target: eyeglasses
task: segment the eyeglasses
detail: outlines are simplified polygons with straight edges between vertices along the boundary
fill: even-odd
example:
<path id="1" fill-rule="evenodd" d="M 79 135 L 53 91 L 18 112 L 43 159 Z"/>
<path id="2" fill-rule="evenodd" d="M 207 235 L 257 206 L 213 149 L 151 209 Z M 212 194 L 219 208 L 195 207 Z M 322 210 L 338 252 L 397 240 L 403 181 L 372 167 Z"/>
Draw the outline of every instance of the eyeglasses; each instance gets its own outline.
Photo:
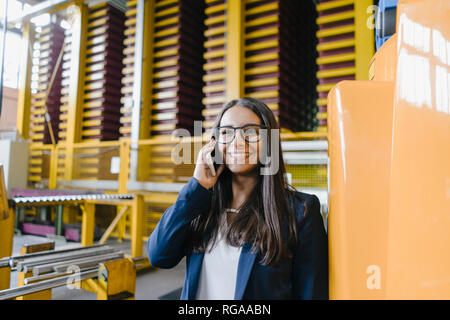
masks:
<path id="1" fill-rule="evenodd" d="M 257 124 L 246 124 L 246 125 L 239 127 L 225 126 L 215 127 L 216 133 L 217 141 L 222 144 L 226 144 L 231 143 L 234 139 L 236 135 L 236 130 L 240 130 L 241 135 L 243 139 L 247 142 L 251 143 L 258 142 L 261 137 L 261 129 L 266 129 L 266 126 Z"/>

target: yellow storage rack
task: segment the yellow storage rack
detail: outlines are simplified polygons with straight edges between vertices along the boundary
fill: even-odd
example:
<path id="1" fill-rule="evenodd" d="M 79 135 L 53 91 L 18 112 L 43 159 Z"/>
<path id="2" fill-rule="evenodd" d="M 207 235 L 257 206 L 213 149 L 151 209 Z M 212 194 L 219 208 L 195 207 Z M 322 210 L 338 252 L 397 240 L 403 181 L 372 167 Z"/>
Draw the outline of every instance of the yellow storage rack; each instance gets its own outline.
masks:
<path id="1" fill-rule="evenodd" d="M 144 125 L 141 129 L 141 137 L 147 137 L 169 139 L 175 129 L 183 129 L 194 135 L 194 120 L 202 120 L 202 71 L 204 5 L 203 1 L 171 0 L 157 0 L 151 8 L 148 16 L 150 20 L 151 32 L 144 41 L 144 54 L 152 63 L 144 69 L 143 78 L 142 94 L 144 106 L 142 114 Z M 167 182 L 179 181 L 181 173 L 181 179 L 194 171 L 190 166 L 187 170 L 180 170 L 179 166 L 173 164 L 171 157 L 172 143 L 154 146 L 141 147 L 140 156 L 146 158 L 145 165 L 145 179 L 152 181 Z M 129 127 L 131 112 L 127 111 L 122 118 L 122 133 L 130 136 L 130 131 Z M 132 83 L 123 89 L 123 102 L 131 98 Z M 132 67 L 130 67 L 128 79 L 132 80 Z M 123 109 L 128 110 L 125 105 Z"/>
<path id="2" fill-rule="evenodd" d="M 134 67 L 135 40 L 136 30 L 136 14 L 137 6 L 136 8 L 137 0 L 131 0 L 126 3 L 127 9 L 125 14 L 126 18 L 125 22 L 124 41 L 124 48 L 123 52 L 124 56 L 123 63 L 124 67 L 122 71 L 123 76 L 121 92 L 122 94 L 121 103 L 123 106 L 121 110 L 122 116 L 120 120 L 121 123 L 120 132 L 123 137 L 131 137 L 131 108 L 133 100 Z"/>
<path id="3" fill-rule="evenodd" d="M 82 119 L 81 142 L 97 142 L 111 140 L 118 140 L 120 124 L 120 93 L 123 63 L 123 54 L 125 17 L 123 13 L 106 2 L 90 7 L 88 16 L 85 70 L 84 98 Z M 80 179 L 97 179 L 100 171 L 101 156 L 98 155 L 103 151 L 99 148 L 83 149 L 83 154 L 77 154 L 77 167 Z"/>
<path id="4" fill-rule="evenodd" d="M 68 98 L 70 82 L 70 75 L 71 53 L 71 30 L 67 29 L 65 32 L 65 36 L 64 41 L 65 45 L 64 50 L 62 61 L 62 70 L 61 93 L 61 97 L 60 101 L 61 105 L 60 110 L 60 118 L 58 137 L 60 142 L 65 141 L 66 137 L 67 122 L 68 102 Z"/>
<path id="5" fill-rule="evenodd" d="M 372 0 L 321 0 L 317 6 L 318 16 L 316 21 L 319 28 L 317 32 L 318 43 L 317 48 L 319 55 L 317 59 L 317 63 L 319 67 L 317 74 L 319 81 L 317 88 L 318 95 L 317 104 L 319 107 L 319 112 L 317 116 L 319 120 L 319 131 L 327 131 L 327 99 L 328 93 L 334 85 L 343 80 L 369 80 L 368 72 L 370 60 L 375 52 L 374 41 L 374 31 L 367 22 L 370 21 L 371 7 L 374 4 Z"/>
<path id="6" fill-rule="evenodd" d="M 315 126 L 314 121 L 316 109 L 314 105 L 314 88 L 312 84 L 315 82 L 315 44 L 309 30 L 313 29 L 315 9 L 313 2 L 295 2 L 275 0 L 267 1 L 246 0 L 245 5 L 244 63 L 244 84 L 245 96 L 258 99 L 266 103 L 276 115 L 282 131 L 287 132 L 312 131 Z"/>
<path id="7" fill-rule="evenodd" d="M 71 51 L 72 33 L 71 29 L 65 30 L 64 47 L 64 51 L 62 59 L 62 71 L 60 109 L 58 139 L 58 141 L 62 143 L 66 141 L 67 131 L 68 109 L 69 102 L 70 78 L 70 71 L 71 65 L 72 55 Z M 64 154 L 60 154 L 58 158 L 58 165 L 57 174 L 58 178 L 63 178 L 65 173 L 65 159 Z"/>
<path id="8" fill-rule="evenodd" d="M 37 30 L 34 44 L 35 48 L 38 53 L 38 61 L 34 69 L 33 79 L 37 80 L 37 85 L 35 93 L 31 95 L 30 112 L 30 135 L 32 146 L 52 143 L 49 129 L 45 117 L 49 117 L 55 141 L 57 143 L 60 105 L 62 68 L 60 64 L 58 71 L 55 74 L 51 89 L 49 88 L 54 69 L 56 65 L 64 39 L 64 30 L 57 24 L 52 23 Z M 30 153 L 28 175 L 28 180 L 31 184 L 41 182 L 42 179 L 48 178 L 49 172 L 48 168 L 49 160 L 45 150 L 33 149 Z"/>
<path id="9" fill-rule="evenodd" d="M 203 77 L 204 84 L 203 91 L 205 95 L 203 102 L 204 108 L 202 114 L 205 120 L 203 123 L 203 128 L 208 129 L 212 127 L 215 118 L 226 101 L 226 78 L 225 74 L 226 54 L 227 7 L 229 1 L 223 0 L 216 1 L 212 0 L 206 0 L 206 6 L 205 10 L 206 18 L 204 23 L 206 28 L 204 32 L 205 38 L 204 47 L 206 51 L 204 54 L 205 63 L 203 67 L 205 73 Z"/>

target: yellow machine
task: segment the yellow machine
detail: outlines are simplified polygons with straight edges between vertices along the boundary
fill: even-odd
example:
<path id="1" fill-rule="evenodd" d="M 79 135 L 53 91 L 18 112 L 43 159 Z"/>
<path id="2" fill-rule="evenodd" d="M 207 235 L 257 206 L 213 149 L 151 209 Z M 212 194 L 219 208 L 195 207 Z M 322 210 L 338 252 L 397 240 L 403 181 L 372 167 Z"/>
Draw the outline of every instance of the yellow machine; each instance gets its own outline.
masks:
<path id="1" fill-rule="evenodd" d="M 8 203 L 6 188 L 3 169 L 3 165 L 0 165 L 0 235 L 1 239 L 0 252 L 0 257 L 10 256 L 12 253 L 13 242 L 14 224 L 14 214 L 12 210 L 10 210 Z M 9 288 L 10 274 L 10 269 L 0 268 L 0 290 L 4 289 Z"/>
<path id="2" fill-rule="evenodd" d="M 328 96 L 329 116 L 328 128 L 330 166 L 329 189 L 330 299 L 450 299 L 450 293 L 450 218 L 450 99 L 450 54 L 448 50 L 450 42 L 450 6 L 448 0 L 401 0 L 397 6 L 397 33 L 385 43 L 373 58 L 371 68 L 371 81 L 344 81 L 335 86 Z"/>

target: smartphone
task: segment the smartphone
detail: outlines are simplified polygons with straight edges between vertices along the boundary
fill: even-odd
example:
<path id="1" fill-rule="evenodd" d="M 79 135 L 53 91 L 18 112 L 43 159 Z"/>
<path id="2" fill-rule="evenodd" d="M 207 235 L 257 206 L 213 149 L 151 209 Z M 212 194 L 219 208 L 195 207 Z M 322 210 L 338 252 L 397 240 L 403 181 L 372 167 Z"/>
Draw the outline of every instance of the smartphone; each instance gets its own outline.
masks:
<path id="1" fill-rule="evenodd" d="M 217 142 L 214 149 L 210 154 L 209 152 L 206 156 L 207 163 L 210 169 L 213 176 L 216 176 L 216 172 L 220 164 L 216 163 L 216 158 L 215 153 L 216 155 L 216 148 L 218 153 L 220 152 L 218 149 L 218 147 Z"/>

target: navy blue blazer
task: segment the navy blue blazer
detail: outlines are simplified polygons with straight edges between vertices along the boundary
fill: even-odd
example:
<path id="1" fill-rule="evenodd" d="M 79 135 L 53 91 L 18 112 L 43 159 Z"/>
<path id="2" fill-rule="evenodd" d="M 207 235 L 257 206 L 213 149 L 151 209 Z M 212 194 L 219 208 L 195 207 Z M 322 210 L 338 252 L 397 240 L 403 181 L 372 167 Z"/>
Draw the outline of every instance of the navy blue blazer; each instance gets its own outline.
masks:
<path id="1" fill-rule="evenodd" d="M 238 266 L 235 294 L 235 300 L 266 299 L 328 299 L 328 246 L 327 237 L 320 211 L 319 201 L 316 196 L 298 192 L 299 196 L 307 202 L 308 213 L 303 219 L 304 206 L 299 199 L 296 208 L 297 221 L 301 221 L 298 225 L 298 234 L 299 242 L 292 258 L 285 258 L 275 265 L 269 266 L 260 264 L 261 256 L 259 252 L 252 253 L 251 244 L 245 243 L 241 251 Z M 175 203 L 165 211 L 155 229 L 149 237 L 148 246 L 148 252 L 150 263 L 157 268 L 171 268 L 177 265 L 186 254 L 186 247 L 191 221 L 199 215 L 209 209 L 213 191 L 204 187 L 192 176 L 189 181 L 180 191 Z M 204 253 L 195 254 L 191 253 L 186 256 L 186 274 L 181 299 L 195 300 Z"/>

